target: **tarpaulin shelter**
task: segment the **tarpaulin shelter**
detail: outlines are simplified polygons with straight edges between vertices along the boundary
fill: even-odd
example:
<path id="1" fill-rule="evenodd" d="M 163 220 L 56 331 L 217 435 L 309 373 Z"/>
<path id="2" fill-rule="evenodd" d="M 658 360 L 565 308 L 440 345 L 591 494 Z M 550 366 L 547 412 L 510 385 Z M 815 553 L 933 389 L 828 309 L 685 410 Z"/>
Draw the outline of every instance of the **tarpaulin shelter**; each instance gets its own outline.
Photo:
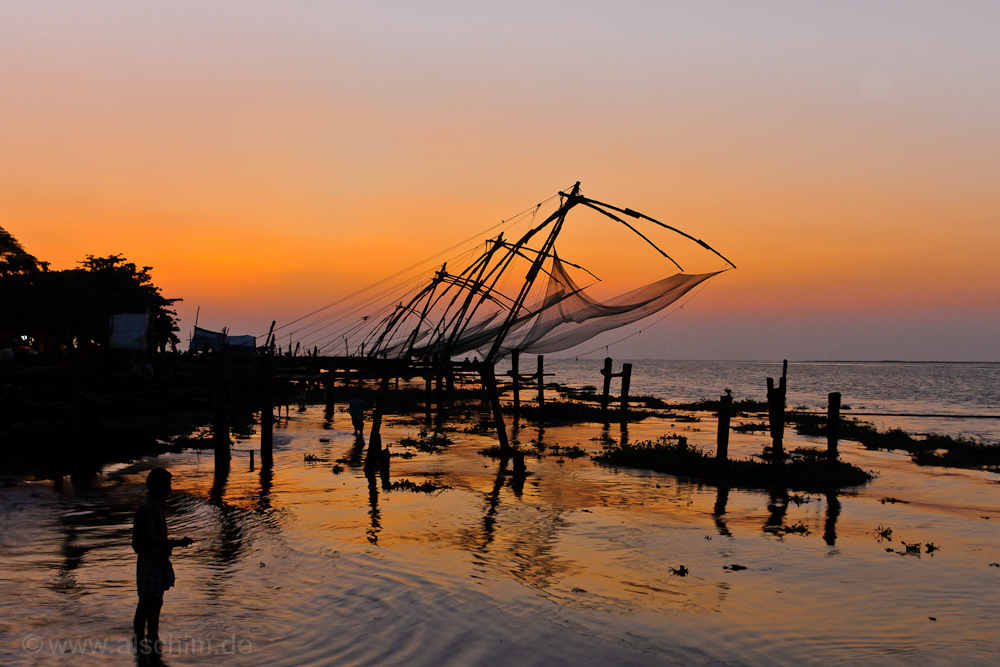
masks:
<path id="1" fill-rule="evenodd" d="M 194 352 L 211 351 L 220 351 L 227 348 L 232 351 L 238 352 L 242 354 L 252 354 L 256 348 L 256 337 L 252 335 L 229 335 L 225 332 L 215 332 L 197 327 L 195 326 L 189 349 Z"/>
<path id="2" fill-rule="evenodd" d="M 118 349 L 144 351 L 148 349 L 147 333 L 148 329 L 148 314 L 119 314 L 111 316 L 110 329 L 109 346 Z"/>

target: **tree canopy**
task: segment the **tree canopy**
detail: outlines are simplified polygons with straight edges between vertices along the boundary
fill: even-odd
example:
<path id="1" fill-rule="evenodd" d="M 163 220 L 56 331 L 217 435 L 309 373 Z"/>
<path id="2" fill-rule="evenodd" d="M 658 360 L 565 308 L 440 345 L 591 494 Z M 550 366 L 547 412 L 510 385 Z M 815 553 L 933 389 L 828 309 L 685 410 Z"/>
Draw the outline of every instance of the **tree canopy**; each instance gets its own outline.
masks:
<path id="1" fill-rule="evenodd" d="M 0 277 L 9 275 L 29 273 L 47 270 L 49 265 L 47 262 L 41 262 L 26 252 L 18 241 L 8 232 L 0 226 Z"/>
<path id="2" fill-rule="evenodd" d="M 48 264 L 29 255 L 11 235 L 0 228 L 0 332 L 4 344 L 16 344 L 21 335 L 37 340 L 41 348 L 52 348 L 76 342 L 83 346 L 107 344 L 109 336 L 109 324 L 113 315 L 125 313 L 149 313 L 148 337 L 151 347 L 162 347 L 178 342 L 176 316 L 171 306 L 181 299 L 164 297 L 152 279 L 150 266 L 139 267 L 119 254 L 102 257 L 87 255 L 78 268 L 59 271 L 48 270 Z"/>

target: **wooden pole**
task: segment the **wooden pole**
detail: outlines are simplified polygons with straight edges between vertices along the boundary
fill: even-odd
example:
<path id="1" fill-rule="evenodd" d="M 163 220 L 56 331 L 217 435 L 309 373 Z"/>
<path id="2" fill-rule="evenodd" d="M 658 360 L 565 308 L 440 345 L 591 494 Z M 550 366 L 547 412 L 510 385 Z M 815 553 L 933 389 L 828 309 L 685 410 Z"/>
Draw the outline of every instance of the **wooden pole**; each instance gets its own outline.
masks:
<path id="1" fill-rule="evenodd" d="M 432 372 L 429 366 L 426 370 L 425 381 L 425 409 L 426 415 L 425 422 L 427 427 L 432 426 Z"/>
<path id="2" fill-rule="evenodd" d="M 767 393 L 769 412 L 770 431 L 772 439 L 772 454 L 775 460 L 779 460 L 784 457 L 783 444 L 783 436 L 785 417 L 784 413 L 785 409 L 787 365 L 787 360 L 783 361 L 783 370 L 779 385 L 775 388 L 773 378 L 767 378 Z"/>
<path id="3" fill-rule="evenodd" d="M 270 467 L 273 463 L 273 426 L 274 418 L 273 414 L 274 406 L 274 400 L 271 387 L 269 382 L 266 392 L 266 396 L 262 403 L 260 416 L 261 436 L 260 448 L 261 450 L 261 463 L 264 468 Z"/>
<path id="4" fill-rule="evenodd" d="M 727 394 L 720 397 L 720 404 L 718 414 L 717 455 L 717 460 L 724 461 L 728 461 L 728 450 L 731 414 L 733 399 L 731 394 Z"/>
<path id="5" fill-rule="evenodd" d="M 838 445 L 840 425 L 841 394 L 838 392 L 831 392 L 828 396 L 828 422 L 827 426 L 828 444 L 828 461 L 835 462 L 838 457 Z"/>
<path id="6" fill-rule="evenodd" d="M 331 418 L 335 411 L 335 380 L 331 373 L 328 373 L 324 381 L 325 395 L 325 411 L 327 418 Z"/>
<path id="7" fill-rule="evenodd" d="M 444 372 L 442 364 L 445 362 L 439 354 L 434 354 L 434 365 L 436 380 L 436 389 L 437 417 L 436 428 L 443 428 L 444 424 Z"/>
<path id="8" fill-rule="evenodd" d="M 513 417 L 515 424 L 519 421 L 520 399 L 519 350 L 513 350 L 511 354 L 511 374 L 513 386 Z"/>
<path id="9" fill-rule="evenodd" d="M 381 469 L 382 449 L 380 430 L 386 396 L 388 392 L 389 376 L 385 374 L 381 381 L 372 414 L 372 421 L 369 438 L 368 449 L 365 461 L 365 474 L 375 474 Z"/>
<path id="10" fill-rule="evenodd" d="M 508 453 L 510 448 L 507 436 L 506 427 L 503 418 L 501 406 L 497 389 L 493 365 L 487 361 L 481 362 L 480 371 L 484 390 L 486 391 L 494 418 L 494 422 L 500 447 L 502 452 Z"/>
<path id="11" fill-rule="evenodd" d="M 621 406 L 620 410 L 621 414 L 621 421 L 623 422 L 627 421 L 628 405 L 628 401 L 630 386 L 630 381 L 632 365 L 626 362 L 623 366 L 621 384 L 621 398 L 620 396 Z"/>
<path id="12" fill-rule="evenodd" d="M 213 434 L 214 454 L 216 469 L 229 468 L 231 456 L 230 447 L 230 431 L 228 410 L 222 405 L 217 405 L 215 411 L 213 429 Z"/>
<path id="13" fill-rule="evenodd" d="M 608 408 L 610 392 L 610 387 L 612 375 L 612 358 L 608 357 L 604 359 L 604 365 L 601 372 L 604 377 L 603 388 L 603 392 L 601 402 L 602 413 L 606 414 Z"/>
<path id="14" fill-rule="evenodd" d="M 544 355 L 538 355 L 537 360 L 537 378 L 538 400 L 538 406 L 540 410 L 544 407 L 544 386 L 545 382 L 544 377 Z"/>

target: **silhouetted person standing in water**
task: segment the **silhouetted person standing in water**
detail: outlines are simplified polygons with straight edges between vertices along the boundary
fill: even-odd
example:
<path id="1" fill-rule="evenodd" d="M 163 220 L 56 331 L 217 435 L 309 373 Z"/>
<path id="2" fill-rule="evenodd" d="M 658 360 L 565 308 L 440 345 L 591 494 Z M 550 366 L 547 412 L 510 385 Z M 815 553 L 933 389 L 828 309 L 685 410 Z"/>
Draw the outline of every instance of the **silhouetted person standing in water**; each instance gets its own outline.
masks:
<path id="1" fill-rule="evenodd" d="M 135 513 L 133 529 L 132 546 L 138 556 L 136 575 L 139 600 L 134 619 L 134 639 L 136 651 L 147 655 L 160 652 L 158 629 L 164 591 L 174 585 L 174 574 L 170 559 L 172 549 L 177 546 L 188 546 L 194 541 L 188 537 L 175 540 L 168 539 L 164 511 L 166 498 L 171 490 L 171 473 L 162 468 L 154 468 L 149 473 L 146 480 L 148 492 Z"/>
<path id="2" fill-rule="evenodd" d="M 356 391 L 348 405 L 348 411 L 352 419 L 355 434 L 360 435 L 363 431 L 365 411 L 368 407 L 366 403 L 359 397 Z"/>

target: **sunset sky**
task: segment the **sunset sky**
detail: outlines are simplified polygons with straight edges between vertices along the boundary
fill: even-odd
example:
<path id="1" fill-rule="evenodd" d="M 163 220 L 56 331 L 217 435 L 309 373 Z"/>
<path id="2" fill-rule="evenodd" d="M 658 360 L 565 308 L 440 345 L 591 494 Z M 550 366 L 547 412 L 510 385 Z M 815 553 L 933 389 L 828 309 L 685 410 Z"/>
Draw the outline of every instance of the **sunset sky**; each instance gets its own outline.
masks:
<path id="1" fill-rule="evenodd" d="M 707 241 L 740 267 L 714 279 L 679 311 L 608 351 L 614 356 L 689 359 L 1000 360 L 1000 4 L 993 2 L 500 2 L 46 2 L 9 0 L 0 6 L 0 224 L 53 269 L 71 268 L 86 256 L 118 253 L 153 270 L 154 279 L 177 304 L 185 341 L 200 305 L 200 326 L 256 334 L 298 317 L 488 228 L 580 181 L 586 196 L 646 213 Z M 657 278 L 669 268 L 639 246 L 580 228 L 577 257 L 593 253 L 606 289 L 629 290 L 638 266 Z M 723 268 L 708 260 L 696 270 Z M 637 329 L 606 336 L 611 342 Z"/>

